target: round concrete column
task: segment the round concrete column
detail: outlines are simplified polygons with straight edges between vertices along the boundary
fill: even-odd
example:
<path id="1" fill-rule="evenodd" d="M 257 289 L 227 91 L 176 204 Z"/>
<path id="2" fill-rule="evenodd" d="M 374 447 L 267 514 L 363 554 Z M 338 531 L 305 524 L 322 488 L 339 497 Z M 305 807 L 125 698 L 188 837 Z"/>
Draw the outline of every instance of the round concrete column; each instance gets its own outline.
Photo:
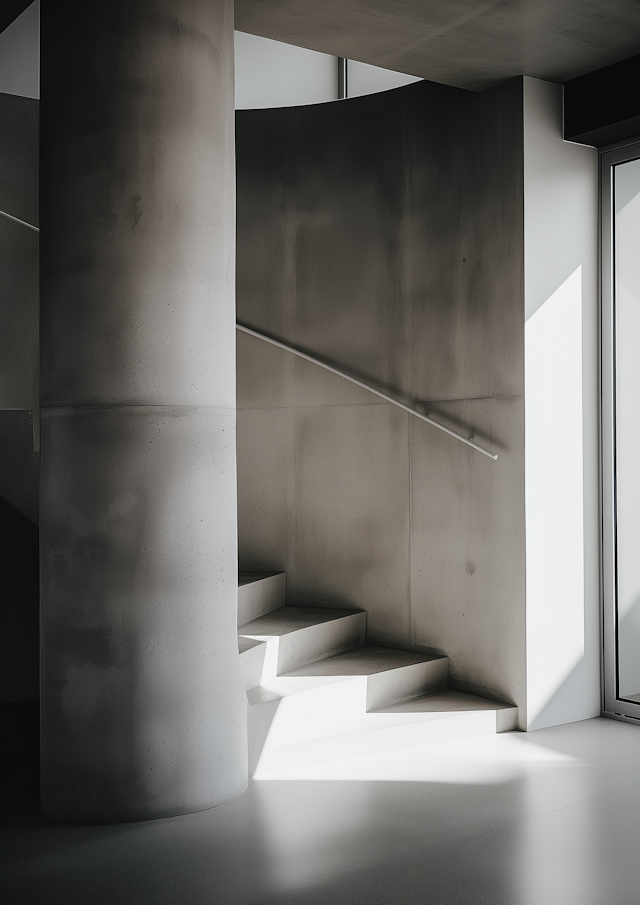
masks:
<path id="1" fill-rule="evenodd" d="M 41 400 L 42 404 L 41 581 L 42 808 L 46 816 L 67 821 L 108 822 L 167 816 L 209 808 L 238 794 L 246 785 L 246 699 L 241 685 L 236 636 L 237 563 L 236 548 L 234 249 L 235 245 L 233 0 L 64 0 L 42 5 L 41 122 Z"/>

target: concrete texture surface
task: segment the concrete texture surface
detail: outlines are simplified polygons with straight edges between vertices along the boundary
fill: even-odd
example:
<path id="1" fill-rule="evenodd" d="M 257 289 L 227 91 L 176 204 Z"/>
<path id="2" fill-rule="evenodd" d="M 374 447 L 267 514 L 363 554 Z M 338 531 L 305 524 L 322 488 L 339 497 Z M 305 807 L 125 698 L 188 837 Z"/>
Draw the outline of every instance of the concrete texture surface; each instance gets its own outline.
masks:
<path id="1" fill-rule="evenodd" d="M 482 424 L 483 442 L 500 453 L 496 463 L 414 420 L 411 432 L 411 525 L 411 641 L 418 646 L 432 645 L 449 655 L 451 686 L 518 702 L 521 708 L 526 698 L 524 658 L 525 581 L 524 530 L 524 455 L 522 431 L 522 396 L 465 401 L 441 405 L 437 415 L 446 423 L 461 425 Z"/>
<path id="2" fill-rule="evenodd" d="M 241 681 L 236 634 L 237 569 L 235 469 L 233 91 L 233 8 L 229 0 L 164 3 L 119 0 L 101 8 L 73 0 L 42 11 L 42 157 L 41 390 L 43 425 L 41 500 L 42 740 L 43 813 L 54 819 L 85 822 L 136 820 L 199 810 L 230 799 L 246 786 L 246 701 Z"/>
<path id="3" fill-rule="evenodd" d="M 31 413 L 38 408 L 38 233 L 0 216 L 0 378 L 0 495 L 33 521 L 38 521 L 38 483 L 39 453 L 34 450 L 34 427 Z M 38 223 L 38 101 L 0 93 L 0 210 L 34 225 Z"/>
<path id="4" fill-rule="evenodd" d="M 523 195 L 522 82 L 516 80 L 480 95 L 422 82 L 379 95 L 313 107 L 237 113 L 238 233 L 238 316 L 242 321 L 333 362 L 407 400 L 423 401 L 430 414 L 500 453 L 496 463 L 335 376 L 246 335 L 238 336 L 238 455 L 240 564 L 243 569 L 285 569 L 290 602 L 365 608 L 373 643 L 439 651 L 450 656 L 453 682 L 493 698 L 525 706 L 524 672 Z"/>
<path id="5" fill-rule="evenodd" d="M 41 320 L 42 405 L 133 404 L 235 406 L 234 362 L 235 358 L 233 274 L 234 237 L 233 46 L 223 50 L 233 8 L 224 0 L 194 5 L 153 3 L 145 14 L 124 0 L 99 13 L 69 0 L 69 19 L 76 22 L 77 33 L 58 22 L 59 10 L 43 13 L 43 76 L 42 115 L 43 186 L 42 193 L 44 290 Z M 82 47 L 83 80 L 78 78 L 79 63 L 59 52 L 58 41 L 64 39 Z M 73 242 L 58 225 L 67 220 L 75 223 Z"/>
<path id="6" fill-rule="evenodd" d="M 33 448 L 34 433 L 33 428 L 33 417 L 38 418 L 38 412 L 33 413 L 27 409 L 21 410 L 0 409 L 0 496 L 18 509 L 36 525 L 39 519 L 39 487 L 40 453 Z"/>
<path id="7" fill-rule="evenodd" d="M 638 53 L 640 21 L 636 5 L 625 0 L 610 0 L 605 5 L 597 0 L 490 0 L 480 3 L 469 0 L 381 0 L 281 0 L 277 3 L 266 3 L 261 0 L 235 0 L 235 22 L 238 30 L 447 84 L 479 91 L 522 73 L 559 83 Z"/>
<path id="8" fill-rule="evenodd" d="M 42 628 L 43 812 L 61 819 L 117 821 L 191 811 L 214 805 L 242 789 L 242 762 L 245 742 L 245 698 L 235 682 L 238 666 L 235 614 L 236 561 L 235 544 L 220 513 L 234 512 L 233 413 L 217 414 L 171 410 L 154 413 L 120 408 L 92 411 L 44 410 L 41 502 L 42 566 Z"/>

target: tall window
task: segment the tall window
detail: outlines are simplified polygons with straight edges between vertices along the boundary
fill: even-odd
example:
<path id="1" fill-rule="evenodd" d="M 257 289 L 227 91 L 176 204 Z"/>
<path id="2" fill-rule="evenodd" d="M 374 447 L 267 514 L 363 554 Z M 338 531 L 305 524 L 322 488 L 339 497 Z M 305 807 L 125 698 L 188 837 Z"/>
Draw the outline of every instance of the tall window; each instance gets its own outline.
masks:
<path id="1" fill-rule="evenodd" d="M 602 213 L 602 389 L 603 465 L 604 686 L 606 711 L 640 719 L 640 141 L 601 154 Z"/>

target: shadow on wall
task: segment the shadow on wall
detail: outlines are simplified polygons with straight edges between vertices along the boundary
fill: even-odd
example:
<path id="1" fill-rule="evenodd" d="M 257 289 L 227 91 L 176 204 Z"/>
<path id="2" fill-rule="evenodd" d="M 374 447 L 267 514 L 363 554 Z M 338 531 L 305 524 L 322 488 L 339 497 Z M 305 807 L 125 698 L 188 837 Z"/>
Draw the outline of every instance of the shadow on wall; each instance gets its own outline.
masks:
<path id="1" fill-rule="evenodd" d="M 37 526 L 7 501 L 0 497 L 0 561 L 2 612 L 2 631 L 0 635 L 0 666 L 2 673 L 0 684 L 0 702 L 19 701 L 38 698 L 39 694 L 39 542 Z"/>
<path id="2" fill-rule="evenodd" d="M 40 454 L 36 450 L 34 426 L 31 413 L 39 407 L 38 395 L 39 323 L 38 301 L 39 293 L 39 234 L 5 217 L 0 217 L 0 495 L 34 522 L 38 522 L 38 493 Z M 0 210 L 31 224 L 38 224 L 38 147 L 39 101 L 0 92 Z"/>
<path id="3" fill-rule="evenodd" d="M 527 727 L 531 731 L 564 724 L 566 720 L 567 701 L 580 701 L 585 695 L 585 674 L 590 665 L 584 655 L 578 661 L 574 667 L 563 681 L 557 680 L 549 697 L 534 714 Z M 590 713 L 587 718 L 599 715 Z"/>

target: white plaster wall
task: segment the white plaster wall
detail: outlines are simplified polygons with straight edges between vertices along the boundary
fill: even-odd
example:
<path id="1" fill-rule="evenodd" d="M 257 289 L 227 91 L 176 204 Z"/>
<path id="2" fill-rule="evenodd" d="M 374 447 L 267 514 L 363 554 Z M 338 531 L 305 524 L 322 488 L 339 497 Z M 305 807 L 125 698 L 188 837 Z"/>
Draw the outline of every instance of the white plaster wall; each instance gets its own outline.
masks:
<path id="1" fill-rule="evenodd" d="M 597 204 L 597 152 L 592 148 L 565 142 L 562 137 L 562 86 L 527 77 L 523 79 L 524 101 L 525 333 L 526 522 L 527 666 L 527 728 L 534 729 L 593 717 L 600 713 L 600 676 L 598 495 Z"/>
<path id="2" fill-rule="evenodd" d="M 315 104 L 338 99 L 338 72 L 337 57 L 254 35 L 235 31 L 235 109 L 254 109 Z M 348 97 L 362 96 L 395 88 L 420 80 L 416 77 L 350 60 L 347 62 L 348 72 Z"/>
<path id="3" fill-rule="evenodd" d="M 235 109 L 251 109 L 310 104 L 336 100 L 338 91 L 338 73 L 336 57 L 250 34 L 235 31 Z"/>
<path id="4" fill-rule="evenodd" d="M 354 97 L 366 95 L 395 88 L 421 80 L 417 77 L 363 63 L 353 60 L 348 60 L 348 97 Z"/>
<path id="5" fill-rule="evenodd" d="M 0 35 L 0 92 L 31 98 L 39 99 L 39 48 L 40 2 L 36 0 Z"/>

